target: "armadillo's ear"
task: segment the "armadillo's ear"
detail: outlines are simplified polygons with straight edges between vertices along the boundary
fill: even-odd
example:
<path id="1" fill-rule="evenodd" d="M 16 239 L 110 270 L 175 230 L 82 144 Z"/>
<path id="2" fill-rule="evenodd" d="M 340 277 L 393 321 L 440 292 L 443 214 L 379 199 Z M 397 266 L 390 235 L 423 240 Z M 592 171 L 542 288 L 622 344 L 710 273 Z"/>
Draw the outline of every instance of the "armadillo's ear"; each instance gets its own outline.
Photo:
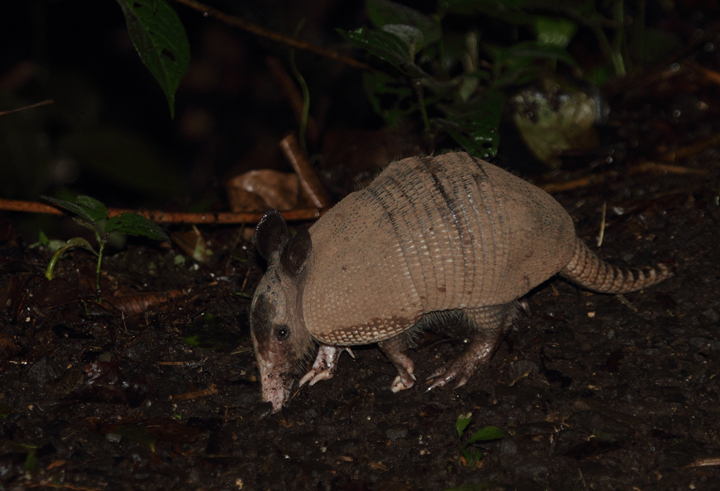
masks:
<path id="1" fill-rule="evenodd" d="M 280 213 L 276 209 L 271 209 L 265 213 L 257 225 L 254 237 L 255 246 L 262 257 L 270 263 L 274 263 L 278 261 L 288 241 L 288 230 L 286 222 Z"/>
<path id="2" fill-rule="evenodd" d="M 303 270 L 312 250 L 312 241 L 308 229 L 304 228 L 300 228 L 294 237 L 291 238 L 287 247 L 281 257 L 281 263 L 286 271 L 294 275 L 299 274 Z"/>

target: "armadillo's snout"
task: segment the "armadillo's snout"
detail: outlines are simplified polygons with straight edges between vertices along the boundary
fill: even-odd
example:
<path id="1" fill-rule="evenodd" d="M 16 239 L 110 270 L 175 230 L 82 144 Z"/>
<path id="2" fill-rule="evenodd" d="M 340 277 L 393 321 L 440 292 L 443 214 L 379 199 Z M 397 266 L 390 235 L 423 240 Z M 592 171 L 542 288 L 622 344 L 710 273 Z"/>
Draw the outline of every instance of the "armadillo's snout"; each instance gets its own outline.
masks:
<path id="1" fill-rule="evenodd" d="M 273 407 L 273 413 L 277 413 L 288 400 L 289 400 L 293 383 L 292 378 L 274 370 L 272 364 L 266 363 L 259 357 L 258 362 L 260 371 L 262 388 L 262 400 L 266 402 L 271 402 Z"/>
<path id="2" fill-rule="evenodd" d="M 287 384 L 280 384 L 278 380 L 272 381 L 267 381 L 263 378 L 262 385 L 262 395 L 263 401 L 272 403 L 274 413 L 278 412 L 289 399 L 292 382 Z"/>

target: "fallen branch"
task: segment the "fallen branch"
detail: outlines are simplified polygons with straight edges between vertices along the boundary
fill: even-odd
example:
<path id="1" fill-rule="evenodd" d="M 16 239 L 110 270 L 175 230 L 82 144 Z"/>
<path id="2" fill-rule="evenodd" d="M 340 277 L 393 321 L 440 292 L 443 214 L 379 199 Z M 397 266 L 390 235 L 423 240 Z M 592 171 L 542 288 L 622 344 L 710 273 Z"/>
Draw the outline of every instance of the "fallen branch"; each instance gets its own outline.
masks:
<path id="1" fill-rule="evenodd" d="M 299 49 L 312 52 L 321 56 L 358 68 L 371 71 L 375 70 L 369 65 L 353 58 L 324 47 L 305 42 L 289 36 L 270 31 L 261 27 L 246 21 L 242 18 L 230 15 L 195 0 L 175 0 L 176 2 L 181 3 L 200 12 L 205 16 L 210 16 L 215 18 L 226 24 L 242 29 L 255 35 Z"/>
<path id="2" fill-rule="evenodd" d="M 5 115 L 22 111 L 47 105 L 51 104 L 54 102 L 52 99 L 48 99 L 37 103 L 22 107 L 14 109 L 4 111 L 0 111 L 0 117 Z"/>
<path id="3" fill-rule="evenodd" d="M 328 208 L 332 205 L 332 201 L 328 192 L 309 163 L 300 149 L 297 138 L 294 133 L 289 133 L 280 143 L 280 148 L 300 179 L 300 183 L 312 200 L 312 203 L 319 208 Z"/>
<path id="4" fill-rule="evenodd" d="M 614 170 L 602 173 L 593 174 L 580 178 L 563 182 L 555 183 L 548 183 L 539 185 L 540 188 L 551 194 L 561 192 L 567 191 L 599 184 L 610 178 L 615 177 L 621 172 Z M 644 162 L 633 166 L 624 171 L 627 175 L 646 172 L 650 172 L 678 174 L 691 174 L 701 176 L 710 176 L 711 172 L 705 169 L 696 169 L 674 165 L 649 162 Z"/>
<path id="5" fill-rule="evenodd" d="M 690 157 L 695 155 L 708 148 L 716 146 L 720 144 L 720 134 L 717 134 L 709 138 L 700 142 L 692 144 L 677 150 L 667 152 L 660 157 L 663 161 L 673 161 Z M 662 165 L 661 163 L 656 165 Z"/>
<path id="6" fill-rule="evenodd" d="M 248 224 L 257 223 L 263 216 L 265 212 L 231 212 L 197 213 L 169 212 L 158 210 L 139 210 L 108 208 L 108 217 L 116 216 L 125 213 L 136 213 L 155 223 L 211 224 Z M 17 200 L 0 199 L 0 210 L 60 215 L 64 214 L 61 210 L 43 203 Z M 324 213 L 325 209 L 311 208 L 286 211 L 281 212 L 286 221 L 301 221 L 317 219 Z"/>

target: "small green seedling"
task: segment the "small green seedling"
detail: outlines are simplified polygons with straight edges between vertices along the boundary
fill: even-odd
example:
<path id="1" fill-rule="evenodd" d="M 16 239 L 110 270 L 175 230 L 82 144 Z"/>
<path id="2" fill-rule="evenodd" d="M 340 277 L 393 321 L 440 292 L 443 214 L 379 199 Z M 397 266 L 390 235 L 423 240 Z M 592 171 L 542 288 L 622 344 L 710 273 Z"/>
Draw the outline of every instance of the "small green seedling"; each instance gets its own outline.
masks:
<path id="1" fill-rule="evenodd" d="M 46 277 L 52 281 L 55 265 L 60 257 L 68 250 L 75 247 L 80 247 L 88 250 L 98 256 L 96 272 L 96 288 L 98 295 L 100 291 L 100 272 L 104 248 L 111 233 L 115 232 L 128 235 L 143 236 L 156 240 L 169 240 L 169 238 L 161 228 L 154 223 L 135 213 L 125 213 L 109 218 L 107 209 L 103 203 L 91 197 L 81 195 L 76 198 L 75 203 L 61 199 L 46 196 L 42 196 L 42 198 L 79 216 L 73 218 L 78 224 L 93 231 L 99 247 L 98 252 L 94 250 L 88 241 L 80 237 L 69 239 L 64 246 L 60 247 L 54 254 L 46 270 Z"/>
<path id="2" fill-rule="evenodd" d="M 17 449 L 18 451 L 26 453 L 26 456 L 24 466 L 24 471 L 27 473 L 31 473 L 35 470 L 37 462 L 37 451 L 42 445 L 33 445 L 16 442 L 8 439 L 0 438 L 0 443 Z"/>
<path id="3" fill-rule="evenodd" d="M 506 435 L 500 428 L 493 426 L 486 426 L 473 434 L 463 442 L 463 434 L 472 421 L 472 413 L 460 414 L 456 422 L 456 427 L 460 444 L 460 452 L 468 465 L 475 466 L 484 455 L 481 451 L 472 447 L 476 442 L 486 442 L 501 439 Z"/>

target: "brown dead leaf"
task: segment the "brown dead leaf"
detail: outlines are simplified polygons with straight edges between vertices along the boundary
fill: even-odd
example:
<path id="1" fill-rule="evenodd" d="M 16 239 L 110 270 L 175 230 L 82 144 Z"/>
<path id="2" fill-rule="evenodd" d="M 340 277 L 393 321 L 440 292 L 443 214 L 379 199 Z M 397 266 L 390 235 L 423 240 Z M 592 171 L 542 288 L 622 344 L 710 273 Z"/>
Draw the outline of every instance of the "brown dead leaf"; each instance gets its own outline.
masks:
<path id="1" fill-rule="evenodd" d="M 268 169 L 250 171 L 230 179 L 226 184 L 226 190 L 232 211 L 251 211 L 272 208 L 283 211 L 299 208 L 312 207 L 306 194 L 301 188 L 297 174 L 291 173 L 286 173 Z"/>

